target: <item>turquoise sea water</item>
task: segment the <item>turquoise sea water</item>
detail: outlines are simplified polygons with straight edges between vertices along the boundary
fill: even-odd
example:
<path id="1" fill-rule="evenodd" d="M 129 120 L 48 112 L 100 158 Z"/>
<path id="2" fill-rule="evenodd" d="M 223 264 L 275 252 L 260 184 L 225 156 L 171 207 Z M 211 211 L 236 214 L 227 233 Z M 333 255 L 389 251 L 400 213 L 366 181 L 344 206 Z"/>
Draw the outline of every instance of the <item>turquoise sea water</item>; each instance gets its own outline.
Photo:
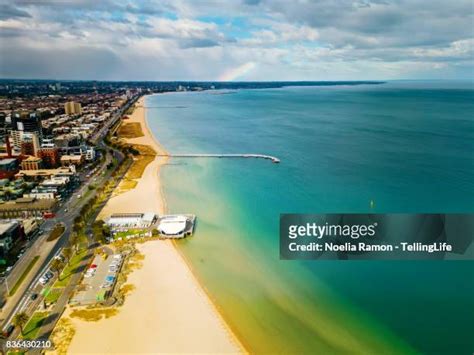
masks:
<path id="1" fill-rule="evenodd" d="M 259 153 L 277 156 L 282 162 L 278 165 L 263 160 L 243 159 L 174 159 L 161 171 L 169 212 L 187 212 L 197 214 L 198 225 L 194 236 L 180 243 L 180 247 L 228 322 L 249 350 L 253 352 L 333 353 L 372 352 L 473 353 L 474 346 L 471 334 L 474 317 L 474 263 L 470 261 L 352 261 L 280 261 L 278 247 L 279 213 L 378 212 L 474 212 L 474 88 L 469 82 L 391 82 L 381 85 L 318 87 L 295 87 L 261 90 L 216 91 L 156 95 L 147 98 L 147 119 L 153 132 L 170 153 Z M 375 200 L 375 209 L 370 209 L 370 200 Z"/>

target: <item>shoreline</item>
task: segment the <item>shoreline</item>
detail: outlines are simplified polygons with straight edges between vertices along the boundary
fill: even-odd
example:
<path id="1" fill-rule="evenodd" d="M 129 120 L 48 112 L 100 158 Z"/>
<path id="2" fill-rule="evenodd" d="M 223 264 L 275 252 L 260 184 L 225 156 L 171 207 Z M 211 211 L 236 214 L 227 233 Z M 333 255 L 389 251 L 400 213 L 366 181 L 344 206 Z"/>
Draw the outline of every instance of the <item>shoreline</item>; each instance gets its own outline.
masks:
<path id="1" fill-rule="evenodd" d="M 192 268 L 191 262 L 190 262 L 179 248 L 173 239 L 171 242 L 175 250 L 179 256 L 186 265 L 193 278 L 195 283 L 201 288 L 205 295 L 205 296 L 219 319 L 222 325 L 232 340 L 232 342 L 236 344 L 239 349 L 239 353 L 248 353 L 248 352 L 241 341 L 236 335 L 228 323 L 226 322 L 217 305 L 213 300 L 209 292 L 205 286 L 200 283 L 195 272 Z M 144 114 L 140 123 L 144 126 L 144 134 L 149 137 L 160 150 L 165 154 L 169 154 L 154 135 L 149 126 L 146 114 L 146 106 L 144 106 L 144 102 L 148 96 L 152 96 L 157 94 L 153 94 L 151 95 L 146 95 L 140 98 L 142 102 L 144 110 Z M 159 176 L 160 184 L 160 193 L 159 197 L 161 200 L 163 209 L 163 213 L 167 213 L 167 205 L 163 190 L 163 185 L 161 182 L 161 177 Z M 167 156 L 164 163 L 160 164 L 160 169 L 168 162 L 169 158 Z M 159 160 L 159 157 L 155 158 Z"/>
<path id="2" fill-rule="evenodd" d="M 128 284 L 136 285 L 136 289 L 128 296 L 124 304 L 118 310 L 118 314 L 108 319 L 103 319 L 98 322 L 88 322 L 70 318 L 77 331 L 69 347 L 70 353 L 93 352 L 115 352 L 115 348 L 123 352 L 142 350 L 146 352 L 168 352 L 247 353 L 246 349 L 226 322 L 204 286 L 200 284 L 188 261 L 172 240 L 153 240 L 137 246 L 140 252 L 145 255 L 142 268 L 135 270 L 129 277 Z M 145 169 L 134 188 L 112 197 L 100 213 L 99 219 L 112 213 L 129 212 L 153 212 L 159 214 L 166 213 L 167 208 L 160 176 L 160 170 L 170 158 L 157 156 Z M 159 154 L 168 154 L 150 130 L 146 117 L 145 95 L 139 99 L 133 112 L 124 123 L 140 123 L 143 133 L 141 137 L 124 139 L 127 143 L 134 144 L 149 145 Z M 125 330 L 131 334 L 137 332 L 134 337 L 145 339 L 138 345 L 131 344 L 126 339 L 118 340 L 114 331 Z M 155 327 L 140 328 L 141 318 L 137 324 L 138 314 L 144 311 L 143 316 L 154 322 Z M 159 275 L 155 272 L 161 269 L 169 273 Z M 150 195 L 150 190 L 156 192 L 153 199 Z M 163 332 L 166 336 L 156 335 Z M 169 275 L 171 269 L 174 273 Z"/>

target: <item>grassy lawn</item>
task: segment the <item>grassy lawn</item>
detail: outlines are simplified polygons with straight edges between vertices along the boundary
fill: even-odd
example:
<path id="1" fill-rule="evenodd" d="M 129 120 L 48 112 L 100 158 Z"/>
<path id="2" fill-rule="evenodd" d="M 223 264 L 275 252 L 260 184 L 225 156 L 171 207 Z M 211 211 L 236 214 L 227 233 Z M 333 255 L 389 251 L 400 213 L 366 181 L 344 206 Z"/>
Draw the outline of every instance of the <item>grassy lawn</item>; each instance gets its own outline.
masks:
<path id="1" fill-rule="evenodd" d="M 80 232 L 79 235 L 78 241 L 79 241 L 78 247 L 79 251 L 82 251 L 88 248 L 88 242 L 86 234 L 84 232 Z"/>
<path id="2" fill-rule="evenodd" d="M 45 297 L 45 301 L 47 304 L 51 304 L 57 302 L 57 301 L 61 295 L 64 289 L 64 288 L 60 287 L 62 288 L 50 288 Z"/>
<path id="3" fill-rule="evenodd" d="M 144 136 L 141 126 L 141 124 L 139 123 L 133 122 L 135 123 L 126 123 L 122 124 L 118 130 L 118 135 L 123 138 L 135 138 Z"/>
<path id="4" fill-rule="evenodd" d="M 54 228 L 50 234 L 47 239 L 47 241 L 52 241 L 60 237 L 64 231 L 65 229 L 65 227 L 61 224 L 56 224 Z"/>
<path id="5" fill-rule="evenodd" d="M 136 179 L 141 178 L 146 167 L 155 159 L 155 155 L 138 155 L 134 159 L 129 171 L 127 172 L 126 177 L 126 178 L 131 179 Z"/>
<path id="6" fill-rule="evenodd" d="M 76 272 L 82 260 L 87 254 L 87 249 L 85 249 L 80 251 L 72 257 L 69 263 L 64 269 L 61 274 L 60 281 L 59 279 L 54 283 L 53 288 L 57 288 L 66 287 L 68 284 L 72 275 Z"/>
<path id="7" fill-rule="evenodd" d="M 141 229 L 129 229 L 131 230 L 121 232 L 117 232 L 114 237 L 115 239 L 119 238 L 123 238 L 124 240 L 127 236 L 131 235 L 134 235 L 147 232 L 147 230 Z"/>
<path id="8" fill-rule="evenodd" d="M 40 330 L 41 326 L 46 318 L 47 318 L 48 314 L 47 312 L 35 312 L 26 325 L 23 332 L 22 338 L 28 340 L 33 340 L 37 338 L 39 330 Z"/>
<path id="9" fill-rule="evenodd" d="M 138 181 L 125 179 L 124 178 L 118 187 L 119 190 L 120 188 L 120 191 L 127 191 L 132 189 L 135 188 L 138 183 L 136 182 Z"/>
<path id="10" fill-rule="evenodd" d="M 14 295 L 26 277 L 38 260 L 39 258 L 39 256 L 35 256 L 27 267 L 13 287 L 10 291 L 9 296 L 10 296 Z"/>

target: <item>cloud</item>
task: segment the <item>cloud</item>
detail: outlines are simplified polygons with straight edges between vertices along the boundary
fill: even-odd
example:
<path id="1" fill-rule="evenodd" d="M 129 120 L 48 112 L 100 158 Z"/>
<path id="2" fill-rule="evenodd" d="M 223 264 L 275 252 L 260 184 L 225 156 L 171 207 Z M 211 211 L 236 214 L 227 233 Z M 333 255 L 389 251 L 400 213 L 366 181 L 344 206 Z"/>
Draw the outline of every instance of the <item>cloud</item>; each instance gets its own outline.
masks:
<path id="1" fill-rule="evenodd" d="M 126 1 L 112 0 L 91 1 L 87 0 L 50 1 L 11 0 L 0 5 L 0 76 L 6 77 L 127 79 L 168 80 L 213 80 L 223 73 L 251 62 L 256 68 L 246 74 L 245 79 L 253 80 L 352 79 L 373 79 L 429 77 L 465 77 L 473 74 L 473 6 L 470 0 L 444 1 L 401 0 L 397 1 L 371 0 L 321 0 L 317 1 L 299 0 L 238 0 L 225 2 L 218 0 L 130 0 Z"/>
<path id="2" fill-rule="evenodd" d="M 180 42 L 180 47 L 183 48 L 202 48 L 218 46 L 220 44 L 216 41 L 208 38 L 191 38 L 189 39 L 185 39 L 181 41 Z"/>
<path id="3" fill-rule="evenodd" d="M 28 18 L 32 16 L 26 11 L 17 8 L 9 4 L 0 4 L 0 20 L 4 20 L 14 18 Z"/>

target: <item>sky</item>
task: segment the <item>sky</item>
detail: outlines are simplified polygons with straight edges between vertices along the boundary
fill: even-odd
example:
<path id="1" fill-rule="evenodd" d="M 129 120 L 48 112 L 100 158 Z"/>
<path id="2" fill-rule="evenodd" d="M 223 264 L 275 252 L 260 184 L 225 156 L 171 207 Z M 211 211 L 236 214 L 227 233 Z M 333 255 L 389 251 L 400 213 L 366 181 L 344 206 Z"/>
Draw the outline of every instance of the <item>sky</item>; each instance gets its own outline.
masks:
<path id="1" fill-rule="evenodd" d="M 474 79 L 474 2 L 470 0 L 318 0 L 121 0 L 0 0 L 0 77 L 30 79 L 119 80 L 271 81 L 284 80 L 379 80 L 402 79 Z"/>

